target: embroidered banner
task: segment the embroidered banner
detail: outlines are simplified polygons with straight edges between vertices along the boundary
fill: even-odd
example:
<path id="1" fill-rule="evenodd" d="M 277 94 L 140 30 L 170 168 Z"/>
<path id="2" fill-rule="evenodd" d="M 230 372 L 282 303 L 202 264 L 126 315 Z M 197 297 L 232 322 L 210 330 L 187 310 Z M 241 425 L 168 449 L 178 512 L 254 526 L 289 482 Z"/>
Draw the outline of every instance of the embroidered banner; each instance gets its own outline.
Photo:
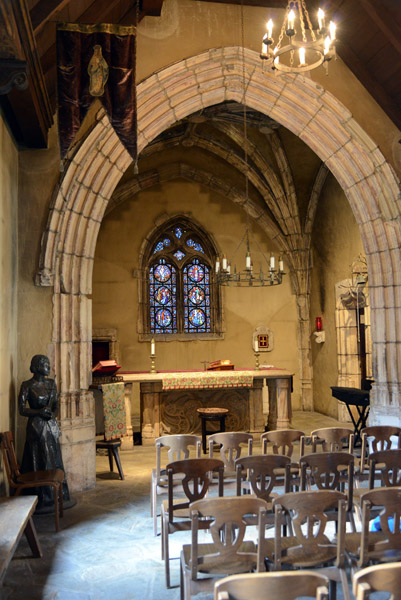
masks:
<path id="1" fill-rule="evenodd" d="M 64 158 L 93 100 L 97 97 L 102 103 L 119 138 L 135 161 L 137 156 L 136 90 L 135 75 L 135 27 L 106 24 L 87 25 L 89 24 L 64 23 L 57 26 L 57 63 L 58 85 L 58 121 L 61 158 Z"/>
<path id="2" fill-rule="evenodd" d="M 239 371 L 231 372 L 226 371 L 222 372 L 202 372 L 189 374 L 183 373 L 174 373 L 163 375 L 163 379 L 162 386 L 163 390 L 184 389 L 232 388 L 245 387 L 252 387 L 253 383 L 253 375 L 245 371 Z"/>
<path id="3" fill-rule="evenodd" d="M 125 401 L 124 392 L 124 383 L 111 383 L 102 385 L 104 414 L 105 436 L 105 440 L 109 440 L 119 438 L 127 434 Z"/>

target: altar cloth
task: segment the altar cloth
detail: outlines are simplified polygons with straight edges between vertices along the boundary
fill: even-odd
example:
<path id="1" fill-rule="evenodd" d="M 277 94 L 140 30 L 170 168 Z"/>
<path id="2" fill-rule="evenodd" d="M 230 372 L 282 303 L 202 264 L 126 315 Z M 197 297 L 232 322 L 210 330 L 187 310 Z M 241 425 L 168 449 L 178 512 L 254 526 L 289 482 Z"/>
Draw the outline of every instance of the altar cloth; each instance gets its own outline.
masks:
<path id="1" fill-rule="evenodd" d="M 188 389 L 204 389 L 227 388 L 252 387 L 254 376 L 248 371 L 215 371 L 211 372 L 203 371 L 202 372 L 182 373 L 170 373 L 163 374 L 162 381 L 162 387 L 163 391 L 167 390 Z"/>

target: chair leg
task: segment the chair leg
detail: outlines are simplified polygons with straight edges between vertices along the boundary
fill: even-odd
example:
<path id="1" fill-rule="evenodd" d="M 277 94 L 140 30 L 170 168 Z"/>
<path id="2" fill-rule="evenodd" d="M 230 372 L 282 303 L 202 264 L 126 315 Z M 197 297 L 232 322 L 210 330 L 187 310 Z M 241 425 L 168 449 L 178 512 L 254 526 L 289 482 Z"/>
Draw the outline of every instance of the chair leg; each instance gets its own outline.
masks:
<path id="1" fill-rule="evenodd" d="M 171 585 L 170 584 L 170 575 L 169 552 L 169 548 L 168 523 L 166 527 L 162 524 L 163 529 L 162 550 L 162 554 L 164 559 L 165 567 L 165 581 L 167 589 L 170 589 Z"/>
<path id="2" fill-rule="evenodd" d="M 55 522 L 56 532 L 60 531 L 59 530 L 59 493 L 60 483 L 58 486 L 54 485 L 52 486 L 53 488 L 54 502 Z"/>
<path id="3" fill-rule="evenodd" d="M 113 450 L 114 459 L 115 459 L 117 467 L 121 480 L 124 480 L 124 476 L 120 460 L 119 453 L 119 449 L 116 447 L 114 447 Z"/>
<path id="4" fill-rule="evenodd" d="M 59 512 L 61 519 L 64 515 L 63 500 L 63 485 L 64 484 L 60 483 L 58 492 L 59 494 Z"/>
<path id="5" fill-rule="evenodd" d="M 113 472 L 113 450 L 110 448 L 108 448 L 108 452 L 109 466 L 111 472 Z"/>

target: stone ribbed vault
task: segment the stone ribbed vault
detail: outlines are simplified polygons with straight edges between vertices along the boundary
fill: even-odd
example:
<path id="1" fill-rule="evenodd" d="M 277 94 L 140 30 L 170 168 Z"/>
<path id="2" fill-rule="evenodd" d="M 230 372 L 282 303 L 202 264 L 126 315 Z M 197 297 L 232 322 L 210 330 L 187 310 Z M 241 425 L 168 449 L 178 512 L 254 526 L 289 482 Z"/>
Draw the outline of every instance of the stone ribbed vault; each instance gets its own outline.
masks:
<path id="1" fill-rule="evenodd" d="M 372 320 L 374 388 L 372 394 L 371 423 L 384 422 L 385 418 L 395 417 L 401 425 L 401 321 L 399 317 L 401 304 L 401 200 L 397 178 L 378 148 L 353 118 L 351 113 L 334 96 L 312 81 L 299 75 L 275 75 L 262 71 L 258 53 L 237 47 L 210 50 L 176 63 L 151 76 L 138 85 L 138 144 L 139 152 L 158 135 L 177 121 L 203 108 L 226 101 L 244 102 L 247 106 L 270 117 L 300 137 L 320 158 L 342 187 L 358 223 L 368 264 Z M 64 458 L 72 489 L 83 489 L 94 485 L 94 415 L 92 395 L 88 390 L 91 371 L 91 302 L 88 296 L 91 292 L 92 270 L 98 231 L 112 193 L 131 161 L 110 125 L 106 115 L 100 111 L 98 121 L 70 157 L 50 208 L 48 224 L 43 236 L 37 285 L 53 286 L 53 338 L 56 360 L 55 368 L 59 384 Z M 302 314 L 302 299 L 308 292 L 305 286 L 299 292 L 299 313 Z M 243 97 L 243 58 L 248 83 Z M 309 351 L 301 344 L 302 353 Z"/>

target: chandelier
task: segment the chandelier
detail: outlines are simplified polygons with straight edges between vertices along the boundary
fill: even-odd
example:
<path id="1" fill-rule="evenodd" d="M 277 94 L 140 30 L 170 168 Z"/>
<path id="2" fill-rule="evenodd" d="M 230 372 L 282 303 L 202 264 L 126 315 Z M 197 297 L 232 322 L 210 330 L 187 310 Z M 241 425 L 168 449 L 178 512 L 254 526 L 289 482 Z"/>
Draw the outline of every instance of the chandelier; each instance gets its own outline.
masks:
<path id="1" fill-rule="evenodd" d="M 276 44 L 273 35 L 273 22 L 270 18 L 266 25 L 267 31 L 262 41 L 261 59 L 269 61 L 269 66 L 275 71 L 290 73 L 300 73 L 310 71 L 324 64 L 327 73 L 328 62 L 335 56 L 336 25 L 332 20 L 326 28 L 325 13 L 320 7 L 317 13 L 318 30 L 313 30 L 305 0 L 289 0 L 286 9 L 280 33 Z M 288 42 L 283 44 L 284 34 L 288 37 Z"/>
<path id="2" fill-rule="evenodd" d="M 224 286 L 232 285 L 239 287 L 260 287 L 278 285 L 282 283 L 283 275 L 285 276 L 283 258 L 279 257 L 277 266 L 275 257 L 273 253 L 268 260 L 256 240 L 252 233 L 249 217 L 249 176 L 248 153 L 247 121 L 246 100 L 245 96 L 246 88 L 245 58 L 244 31 L 243 2 L 241 2 L 242 61 L 243 91 L 243 122 L 245 181 L 245 197 L 244 208 L 246 212 L 246 229 L 244 235 L 240 241 L 230 261 L 228 261 L 225 254 L 220 262 L 220 257 L 217 257 L 215 267 L 215 275 L 217 283 Z M 254 271 L 253 263 L 250 248 L 250 235 L 252 236 L 262 258 L 262 261 L 266 262 L 265 272 L 261 264 L 259 271 Z M 234 258 L 240 247 L 244 247 L 245 254 L 244 269 L 237 271 L 236 265 L 232 266 Z"/>

